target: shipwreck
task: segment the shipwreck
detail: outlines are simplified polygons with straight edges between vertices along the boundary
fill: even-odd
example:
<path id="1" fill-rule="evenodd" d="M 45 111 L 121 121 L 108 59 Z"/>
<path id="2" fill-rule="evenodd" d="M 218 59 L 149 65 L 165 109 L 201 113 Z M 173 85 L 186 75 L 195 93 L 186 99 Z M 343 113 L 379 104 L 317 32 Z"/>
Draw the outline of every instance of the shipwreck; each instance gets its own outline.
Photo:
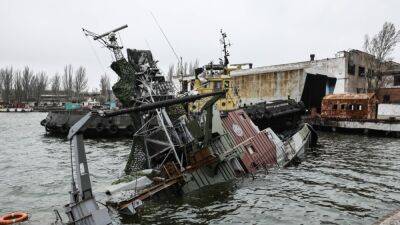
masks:
<path id="1" fill-rule="evenodd" d="M 134 130 L 133 138 L 134 142 L 125 167 L 125 175 L 108 188 L 106 204 L 120 214 L 135 215 L 147 200 L 155 196 L 170 194 L 179 195 L 197 190 L 206 186 L 229 181 L 264 169 L 287 166 L 301 158 L 305 151 L 317 139 L 309 125 L 298 122 L 291 124 L 291 134 L 277 133 L 269 127 L 258 127 L 251 117 L 262 119 L 265 111 L 274 108 L 269 102 L 255 108 L 239 107 L 240 99 L 229 74 L 228 54 L 224 43 L 224 58 L 219 65 L 206 66 L 198 70 L 198 74 L 210 72 L 211 76 L 203 76 L 207 80 L 206 85 L 196 78 L 196 89 L 192 92 L 182 92 L 178 94 L 172 82 L 166 80 L 162 75 L 150 51 L 144 50 L 127 49 L 127 60 L 122 52 L 122 47 L 117 43 L 116 32 L 128 27 L 126 25 L 100 35 L 84 29 L 85 34 L 91 36 L 113 52 L 115 60 L 110 66 L 118 75 L 120 79 L 113 87 L 115 95 L 123 105 L 124 109 L 111 112 L 94 111 L 90 112 L 72 126 L 68 135 L 71 145 L 71 166 L 72 176 L 70 201 L 64 208 L 69 220 L 65 222 L 56 210 L 56 224 L 89 224 L 104 225 L 113 223 L 106 208 L 100 208 L 96 200 L 92 189 L 83 140 L 83 133 L 94 117 L 110 118 L 127 114 L 131 117 Z M 293 105 L 285 107 L 290 111 L 297 111 Z M 280 115 L 277 108 L 275 117 Z M 223 34 L 222 40 L 227 36 Z"/>

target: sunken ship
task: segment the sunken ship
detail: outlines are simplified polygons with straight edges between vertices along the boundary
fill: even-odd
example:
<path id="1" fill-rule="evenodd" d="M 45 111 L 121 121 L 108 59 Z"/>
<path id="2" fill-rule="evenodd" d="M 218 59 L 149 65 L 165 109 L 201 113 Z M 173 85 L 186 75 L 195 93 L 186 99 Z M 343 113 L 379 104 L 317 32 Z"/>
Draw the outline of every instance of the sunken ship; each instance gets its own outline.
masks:
<path id="1" fill-rule="evenodd" d="M 196 90 L 192 92 L 185 92 L 178 94 L 173 84 L 162 76 L 150 51 L 144 50 L 127 49 L 127 59 L 122 52 L 122 47 L 117 43 L 116 32 L 128 27 L 126 25 L 101 35 L 85 30 L 86 34 L 91 36 L 113 52 L 115 59 L 111 67 L 120 78 L 113 88 L 115 95 L 123 105 L 124 109 L 111 112 L 89 112 L 71 127 L 68 135 L 71 145 L 71 180 L 70 202 L 64 207 L 68 220 L 64 222 L 60 213 L 56 211 L 56 224 L 93 224 L 100 225 L 113 224 L 107 208 L 100 207 L 95 198 L 92 188 L 83 139 L 83 133 L 94 117 L 110 118 L 121 115 L 127 115 L 131 117 L 134 130 L 133 138 L 134 142 L 126 164 L 124 176 L 112 184 L 105 193 L 107 197 L 105 204 L 115 212 L 124 215 L 136 215 L 145 202 L 153 197 L 168 194 L 180 195 L 197 190 L 203 187 L 233 180 L 272 167 L 284 167 L 301 158 L 305 151 L 312 143 L 313 132 L 307 124 L 297 123 L 287 136 L 277 133 L 269 127 L 258 127 L 253 120 L 253 114 L 258 118 L 260 113 L 250 113 L 258 108 L 239 108 L 240 96 L 237 96 L 229 75 L 227 58 L 220 66 L 221 70 L 217 71 L 212 67 L 212 76 L 208 77 L 207 87 L 196 78 Z M 198 73 L 210 71 L 203 68 Z M 266 110 L 266 106 L 260 106 Z"/>

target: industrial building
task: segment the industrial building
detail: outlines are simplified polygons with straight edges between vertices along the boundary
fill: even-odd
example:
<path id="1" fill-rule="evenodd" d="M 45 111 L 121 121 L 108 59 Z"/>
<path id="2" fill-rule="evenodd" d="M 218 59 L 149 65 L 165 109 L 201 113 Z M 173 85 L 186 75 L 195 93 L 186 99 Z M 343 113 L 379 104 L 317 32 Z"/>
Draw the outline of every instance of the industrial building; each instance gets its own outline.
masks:
<path id="1" fill-rule="evenodd" d="M 367 82 L 366 74 L 373 73 L 376 60 L 372 55 L 358 50 L 351 50 L 337 52 L 334 58 L 330 58 L 315 60 L 315 55 L 311 53 L 309 61 L 268 66 L 258 67 L 249 69 L 237 70 L 231 72 L 234 83 L 242 100 L 240 104 L 245 105 L 253 104 L 267 100 L 276 100 L 289 98 L 304 102 L 307 108 L 315 108 L 320 109 L 322 99 L 325 95 L 332 94 L 357 93 L 365 93 L 367 89 Z M 384 63 L 384 68 L 399 66 L 399 64 L 394 62 Z M 393 82 L 392 88 L 400 84 L 400 82 Z M 398 77 L 393 74 L 393 81 L 398 81 Z M 385 75 L 390 77 L 390 74 Z"/>

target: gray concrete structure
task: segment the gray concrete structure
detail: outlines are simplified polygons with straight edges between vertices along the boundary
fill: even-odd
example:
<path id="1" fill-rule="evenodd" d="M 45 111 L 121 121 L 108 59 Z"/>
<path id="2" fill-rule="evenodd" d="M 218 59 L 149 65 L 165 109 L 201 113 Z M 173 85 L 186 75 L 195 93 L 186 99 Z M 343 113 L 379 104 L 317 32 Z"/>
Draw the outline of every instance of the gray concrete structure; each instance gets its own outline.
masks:
<path id="1" fill-rule="evenodd" d="M 325 77 L 325 91 L 321 91 L 320 95 L 346 93 L 364 93 L 367 87 L 367 81 L 366 77 L 367 73 L 372 73 L 375 69 L 376 60 L 372 55 L 358 50 L 351 50 L 337 52 L 334 58 L 330 58 L 315 60 L 313 56 L 309 61 L 259 67 L 248 69 L 232 71 L 231 75 L 242 99 L 242 104 L 253 104 L 261 101 L 283 99 L 290 97 L 298 101 L 302 99 L 306 86 L 307 75 L 317 75 Z M 322 80 L 317 82 L 323 85 L 324 81 Z M 313 86 L 315 90 L 316 84 L 312 82 Z M 398 63 L 390 62 L 393 65 Z"/>

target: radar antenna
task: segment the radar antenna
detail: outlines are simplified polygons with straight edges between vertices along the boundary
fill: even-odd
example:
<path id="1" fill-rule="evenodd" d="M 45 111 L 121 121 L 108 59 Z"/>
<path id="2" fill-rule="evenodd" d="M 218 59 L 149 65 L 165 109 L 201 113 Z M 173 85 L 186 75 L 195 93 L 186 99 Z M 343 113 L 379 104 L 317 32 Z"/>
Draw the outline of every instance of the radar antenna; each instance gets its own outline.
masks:
<path id="1" fill-rule="evenodd" d="M 89 36 L 93 37 L 93 40 L 99 41 L 101 44 L 109 49 L 113 52 L 116 61 L 124 58 L 123 54 L 121 50 L 122 48 L 123 50 L 123 46 L 120 46 L 117 41 L 116 32 L 120 31 L 128 27 L 128 25 L 123 25 L 123 26 L 116 28 L 112 30 L 99 35 L 95 33 L 84 28 L 82 28 L 83 32 L 84 32 L 85 36 Z"/>
<path id="2" fill-rule="evenodd" d="M 220 43 L 222 44 L 223 48 L 224 59 L 223 62 L 224 67 L 227 67 L 229 63 L 228 56 L 230 56 L 230 54 L 227 48 L 231 46 L 231 42 L 230 44 L 229 40 L 227 44 L 227 35 L 221 28 L 220 32 L 222 37 L 221 36 Z"/>

